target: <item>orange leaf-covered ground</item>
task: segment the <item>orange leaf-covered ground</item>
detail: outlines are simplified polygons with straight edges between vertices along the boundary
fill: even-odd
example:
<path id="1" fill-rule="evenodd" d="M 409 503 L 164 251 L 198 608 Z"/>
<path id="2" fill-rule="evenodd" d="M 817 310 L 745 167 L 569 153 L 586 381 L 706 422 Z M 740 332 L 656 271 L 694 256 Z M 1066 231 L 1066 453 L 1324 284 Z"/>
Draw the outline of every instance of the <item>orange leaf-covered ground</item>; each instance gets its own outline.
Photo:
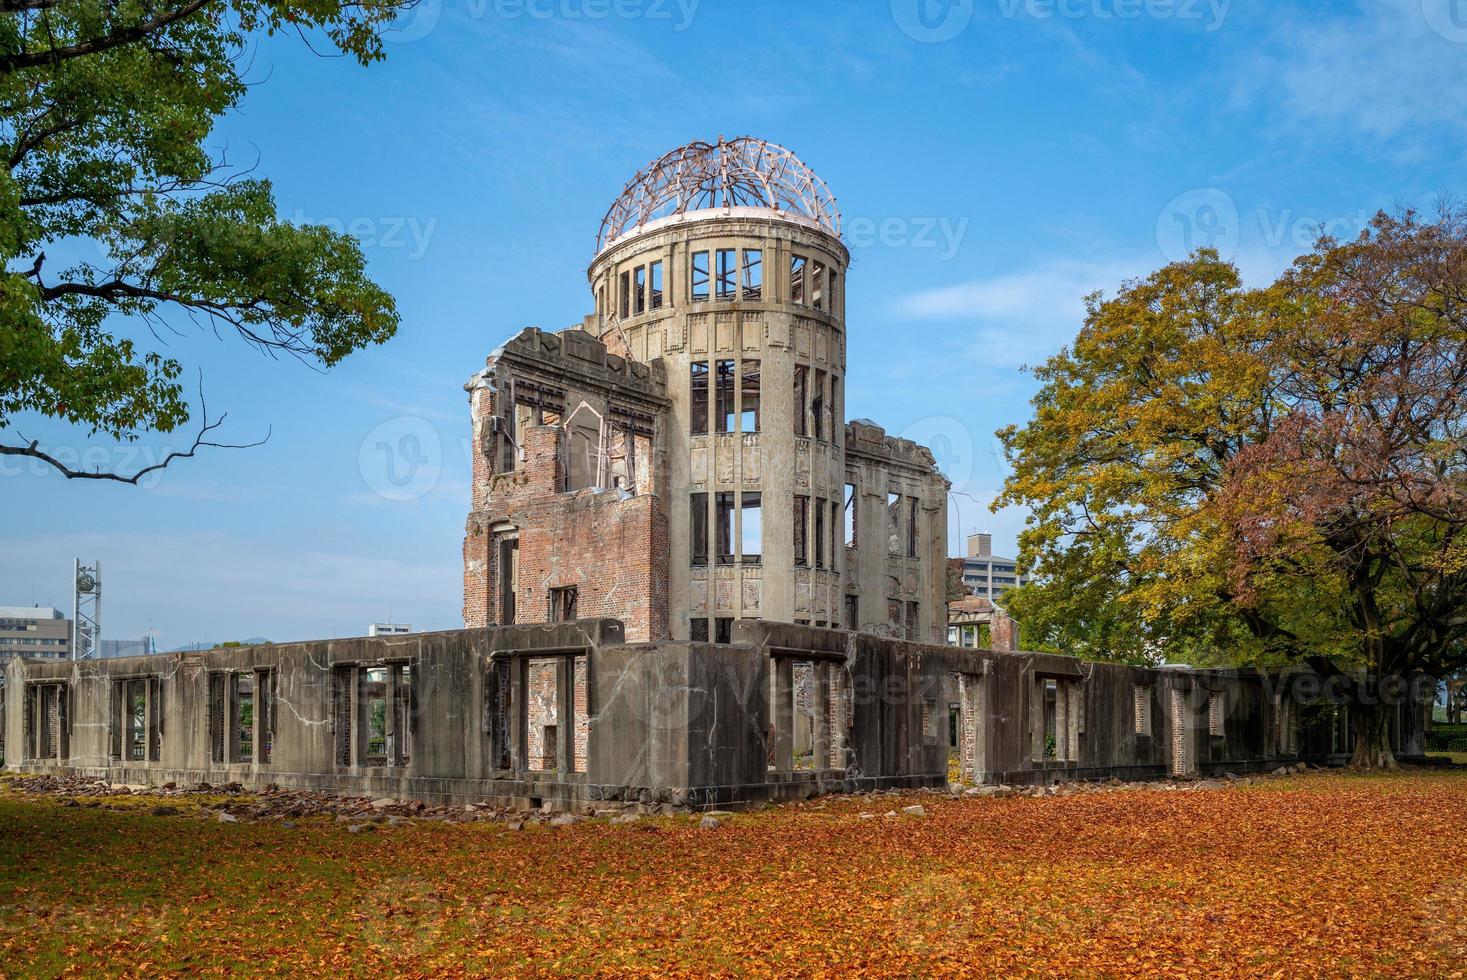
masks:
<path id="1" fill-rule="evenodd" d="M 1467 969 L 1467 774 L 1445 772 L 1366 777 L 1321 773 L 1213 791 L 1140 791 L 1040 799 L 842 798 L 737 815 L 708 831 L 684 816 L 515 831 L 498 824 L 414 825 L 353 837 L 340 824 L 237 824 L 79 808 L 0 791 L 0 974 L 205 972 L 258 974 L 647 973 L 781 974 L 922 973 L 1227 976 L 1462 975 Z M 927 807 L 927 817 L 859 819 L 915 801 Z"/>

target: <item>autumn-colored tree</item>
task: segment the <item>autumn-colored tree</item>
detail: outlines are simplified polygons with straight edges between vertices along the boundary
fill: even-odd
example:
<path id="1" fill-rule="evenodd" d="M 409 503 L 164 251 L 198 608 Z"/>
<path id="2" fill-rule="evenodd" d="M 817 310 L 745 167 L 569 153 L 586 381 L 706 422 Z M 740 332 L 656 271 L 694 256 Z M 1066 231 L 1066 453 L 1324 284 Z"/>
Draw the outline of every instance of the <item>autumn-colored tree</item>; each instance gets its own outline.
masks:
<path id="1" fill-rule="evenodd" d="M 1041 367 L 1033 422 L 1000 432 L 1015 469 L 998 503 L 1031 507 L 1020 555 L 1044 580 L 1015 594 L 1012 603 L 1031 634 L 1091 656 L 1252 662 L 1305 659 L 1338 678 L 1356 723 L 1355 764 L 1391 766 L 1383 706 L 1410 676 L 1438 676 L 1467 664 L 1467 461 L 1463 445 L 1467 406 L 1467 224 L 1460 213 L 1446 208 L 1438 221 L 1382 214 L 1353 242 L 1322 239 L 1270 288 L 1244 290 L 1234 269 L 1206 251 L 1124 287 L 1112 301 L 1091 297 L 1084 328 L 1074 344 Z"/>

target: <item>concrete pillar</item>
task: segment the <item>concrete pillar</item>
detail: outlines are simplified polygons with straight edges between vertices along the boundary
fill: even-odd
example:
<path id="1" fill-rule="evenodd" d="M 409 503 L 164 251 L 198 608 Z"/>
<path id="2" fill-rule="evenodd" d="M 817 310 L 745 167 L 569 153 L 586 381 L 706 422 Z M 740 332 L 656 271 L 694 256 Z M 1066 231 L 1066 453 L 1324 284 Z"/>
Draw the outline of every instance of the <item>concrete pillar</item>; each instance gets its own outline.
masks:
<path id="1" fill-rule="evenodd" d="M 784 657 L 773 660 L 775 675 L 775 694 L 771 720 L 774 727 L 774 764 L 776 771 L 788 771 L 793 769 L 794 702 L 793 695 L 793 660 Z"/>
<path id="2" fill-rule="evenodd" d="M 831 749 L 831 715 L 830 711 L 831 667 L 830 662 L 820 661 L 815 663 L 815 684 L 814 707 L 815 716 L 814 735 L 814 768 L 819 769 L 830 769 Z"/>
<path id="3" fill-rule="evenodd" d="M 557 661 L 557 769 L 562 775 L 575 771 L 574 757 L 575 749 L 574 714 L 574 657 L 562 656 Z"/>

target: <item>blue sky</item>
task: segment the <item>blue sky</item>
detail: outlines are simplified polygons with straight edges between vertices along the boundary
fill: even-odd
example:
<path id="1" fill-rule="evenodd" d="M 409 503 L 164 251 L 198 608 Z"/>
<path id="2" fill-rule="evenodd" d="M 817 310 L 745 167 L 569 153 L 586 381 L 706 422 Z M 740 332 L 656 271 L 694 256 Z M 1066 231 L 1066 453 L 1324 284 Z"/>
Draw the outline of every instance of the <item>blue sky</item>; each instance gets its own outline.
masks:
<path id="1" fill-rule="evenodd" d="M 396 31 L 385 62 L 363 70 L 348 59 L 315 57 L 295 38 L 263 39 L 254 54 L 254 90 L 214 137 L 233 160 L 272 178 L 284 216 L 333 224 L 363 236 L 372 274 L 396 295 L 403 321 L 397 338 L 324 374 L 258 356 L 229 335 L 187 330 L 169 349 L 202 378 L 212 413 L 229 412 L 224 436 L 245 442 L 271 432 L 265 447 L 205 454 L 142 488 L 71 482 L 10 462 L 0 475 L 0 603 L 69 605 L 72 556 L 104 561 L 104 634 L 125 639 L 156 629 L 159 645 L 257 636 L 280 640 L 360 634 L 376 618 L 441 629 L 461 626 L 460 543 L 469 494 L 465 381 L 503 339 L 527 324 L 556 329 L 577 322 L 591 307 L 584 274 L 601 216 L 634 170 L 689 140 L 754 133 L 790 147 L 828 181 L 844 213 L 850 247 L 848 413 L 934 445 L 957 488 L 951 535 L 986 527 L 1010 554 L 1023 514 L 987 512 L 1004 472 L 992 431 L 1026 418 L 1033 384 L 1020 367 L 1043 360 L 1075 334 L 1085 292 L 1107 289 L 1209 242 L 1232 254 L 1250 281 L 1264 281 L 1305 247 L 1319 224 L 1352 235 L 1375 209 L 1467 192 L 1462 163 L 1467 120 L 1467 0 L 1379 0 L 1296 3 L 1279 0 L 881 0 L 808 3 L 693 0 L 426 0 Z M 187 443 L 182 433 L 121 450 L 31 418 L 19 430 L 59 450 L 125 465 Z"/>

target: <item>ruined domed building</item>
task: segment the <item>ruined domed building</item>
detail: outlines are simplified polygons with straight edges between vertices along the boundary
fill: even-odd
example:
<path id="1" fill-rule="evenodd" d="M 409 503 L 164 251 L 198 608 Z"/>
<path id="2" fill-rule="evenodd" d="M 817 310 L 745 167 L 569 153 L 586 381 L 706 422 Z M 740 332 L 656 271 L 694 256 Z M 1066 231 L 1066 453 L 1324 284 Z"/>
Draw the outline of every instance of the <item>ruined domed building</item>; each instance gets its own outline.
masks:
<path id="1" fill-rule="evenodd" d="M 594 312 L 578 327 L 554 333 L 526 328 L 493 353 L 468 385 L 475 447 L 471 507 L 464 544 L 464 630 L 324 640 L 99 660 L 10 659 L 0 689 L 0 743 L 7 771 L 95 777 L 119 784 L 278 787 L 447 803 L 492 801 L 524 808 L 725 807 L 839 791 L 946 786 L 951 774 L 972 783 L 1048 783 L 1077 779 L 1186 777 L 1347 760 L 1351 724 L 1312 668 L 1158 669 L 1019 650 L 990 603 L 954 607 L 961 646 L 947 646 L 946 484 L 927 449 L 845 416 L 847 260 L 836 204 L 823 183 L 786 149 L 746 138 L 680 147 L 635 176 L 604 217 L 588 276 Z M 1391 747 L 1404 756 L 1420 756 L 1434 685 L 1413 685 L 1391 712 Z"/>
<path id="2" fill-rule="evenodd" d="M 845 421 L 848 249 L 842 244 L 840 212 L 826 184 L 788 149 L 745 136 L 678 147 L 636 174 L 604 215 L 587 275 L 594 312 L 580 325 L 554 334 L 527 328 L 495 352 L 469 384 L 475 446 L 472 507 L 465 536 L 465 621 L 468 627 L 603 617 L 622 619 L 629 640 L 730 640 L 734 620 L 756 619 L 867 631 L 938 643 L 946 637 L 947 484 L 927 449 L 864 421 Z"/>

